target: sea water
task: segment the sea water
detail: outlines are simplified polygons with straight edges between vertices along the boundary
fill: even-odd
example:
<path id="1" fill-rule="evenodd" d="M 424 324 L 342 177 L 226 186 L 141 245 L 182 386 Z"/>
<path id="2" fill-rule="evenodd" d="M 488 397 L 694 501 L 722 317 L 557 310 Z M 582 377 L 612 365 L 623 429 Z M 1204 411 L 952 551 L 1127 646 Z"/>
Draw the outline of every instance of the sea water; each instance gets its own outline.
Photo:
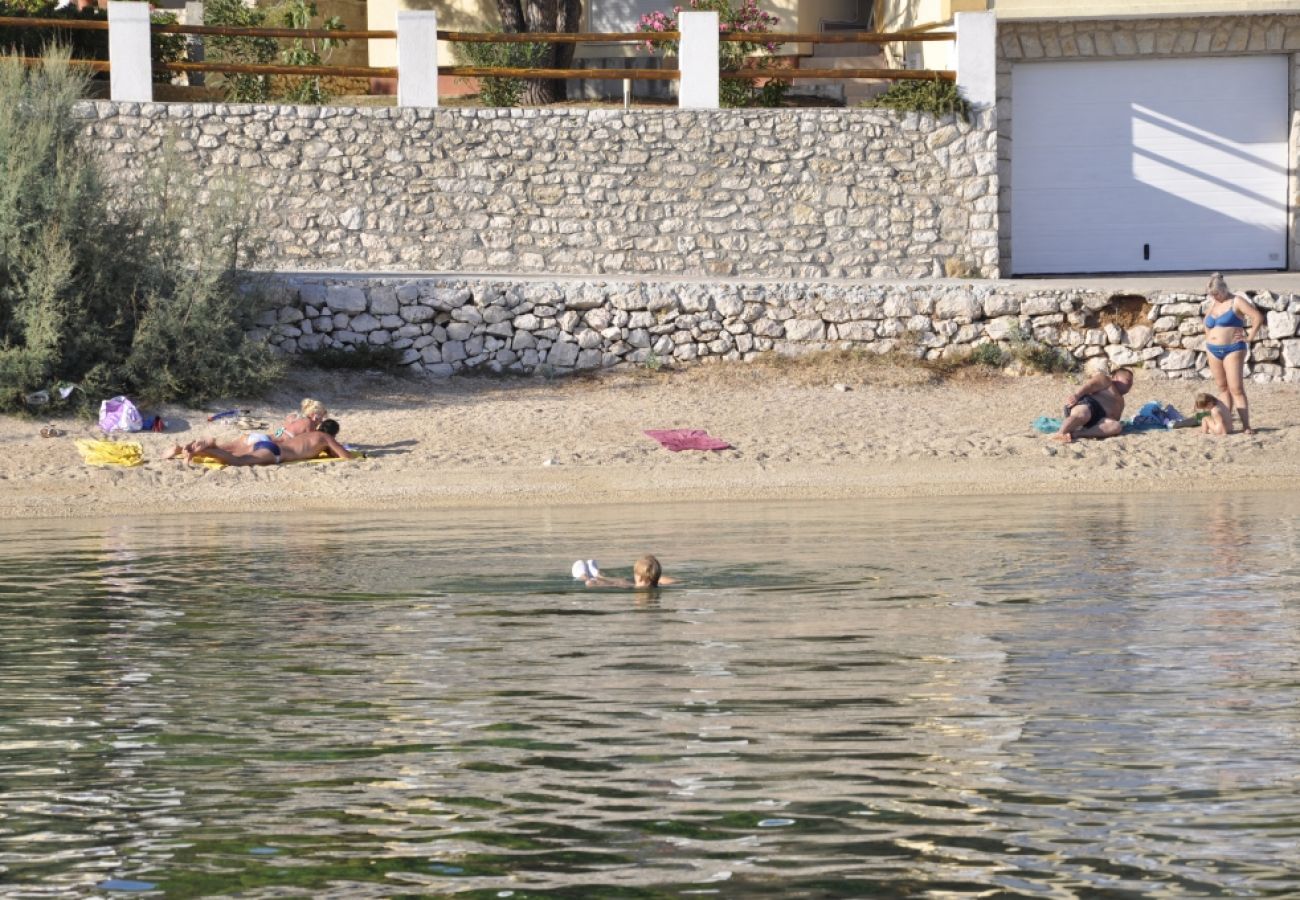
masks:
<path id="1" fill-rule="evenodd" d="M 0 528 L 0 893 L 4 896 L 521 897 L 1240 896 L 1300 894 L 1300 496 L 999 498 L 461 512 L 5 522 Z M 647 551 L 682 583 L 650 594 L 584 588 L 568 576 L 572 560 L 591 558 L 620 575 Z"/>

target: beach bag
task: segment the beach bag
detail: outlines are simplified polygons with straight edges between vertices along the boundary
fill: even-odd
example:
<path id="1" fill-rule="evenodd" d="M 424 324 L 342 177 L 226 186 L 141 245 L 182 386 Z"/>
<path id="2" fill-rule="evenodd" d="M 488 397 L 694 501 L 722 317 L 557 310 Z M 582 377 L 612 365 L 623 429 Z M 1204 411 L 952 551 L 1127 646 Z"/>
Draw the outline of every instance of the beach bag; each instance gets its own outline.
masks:
<path id="1" fill-rule="evenodd" d="M 101 402 L 99 424 L 101 430 L 107 433 L 117 431 L 137 432 L 143 430 L 143 419 L 135 405 L 126 396 L 118 396 Z"/>

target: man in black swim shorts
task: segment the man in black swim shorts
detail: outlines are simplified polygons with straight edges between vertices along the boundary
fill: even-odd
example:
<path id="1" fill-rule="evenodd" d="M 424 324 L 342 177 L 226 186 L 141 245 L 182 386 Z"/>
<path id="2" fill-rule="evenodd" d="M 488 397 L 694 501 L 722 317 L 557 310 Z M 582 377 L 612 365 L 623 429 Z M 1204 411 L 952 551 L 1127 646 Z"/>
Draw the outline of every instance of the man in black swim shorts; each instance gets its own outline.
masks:
<path id="1" fill-rule="evenodd" d="M 1078 391 L 1066 398 L 1062 424 L 1054 439 L 1064 442 L 1070 442 L 1078 438 L 1102 438 L 1116 436 L 1122 432 L 1121 418 L 1125 402 L 1124 397 L 1132 388 L 1134 375 L 1131 369 L 1121 368 L 1110 374 L 1099 373 L 1087 379 Z"/>

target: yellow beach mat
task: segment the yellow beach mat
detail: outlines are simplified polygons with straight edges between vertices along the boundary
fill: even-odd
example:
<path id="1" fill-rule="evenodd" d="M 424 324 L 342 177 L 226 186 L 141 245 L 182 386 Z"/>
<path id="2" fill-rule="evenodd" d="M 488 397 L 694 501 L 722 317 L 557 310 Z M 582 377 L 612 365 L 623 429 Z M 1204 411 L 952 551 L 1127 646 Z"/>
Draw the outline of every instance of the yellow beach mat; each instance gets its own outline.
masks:
<path id="1" fill-rule="evenodd" d="M 270 465 L 290 465 L 301 463 L 331 463 L 348 461 L 365 458 L 365 453 L 354 451 L 351 460 L 325 455 L 303 460 L 295 460 L 285 463 L 279 463 Z M 214 469 L 221 469 L 227 467 L 225 463 L 211 457 L 202 457 L 193 461 L 206 467 Z"/>
<path id="2" fill-rule="evenodd" d="M 136 466 L 143 463 L 143 444 L 136 442 L 121 442 L 84 438 L 75 440 L 76 446 L 86 464 L 98 466 Z"/>

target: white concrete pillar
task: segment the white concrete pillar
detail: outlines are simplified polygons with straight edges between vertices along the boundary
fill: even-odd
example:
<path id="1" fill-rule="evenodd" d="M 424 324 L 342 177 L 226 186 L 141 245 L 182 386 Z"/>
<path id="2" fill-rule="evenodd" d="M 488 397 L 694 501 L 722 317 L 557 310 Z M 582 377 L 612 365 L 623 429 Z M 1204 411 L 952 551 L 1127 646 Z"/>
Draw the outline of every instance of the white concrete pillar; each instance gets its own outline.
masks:
<path id="1" fill-rule="evenodd" d="M 962 96 L 974 107 L 993 107 L 996 102 L 996 75 L 997 35 L 996 16 L 993 11 L 983 12 L 962 12 L 955 14 L 957 84 Z"/>
<path id="2" fill-rule="evenodd" d="M 677 19 L 681 37 L 678 50 L 678 66 L 680 74 L 678 92 L 680 108 L 715 109 L 719 108 L 719 29 L 718 12 L 682 12 Z"/>
<path id="3" fill-rule="evenodd" d="M 402 10 L 397 13 L 397 60 L 398 74 L 397 103 L 398 107 L 438 107 L 437 14 L 433 11 Z"/>
<path id="4" fill-rule="evenodd" d="M 150 9 L 148 3 L 125 0 L 110 0 L 108 7 L 110 79 L 110 96 L 113 101 L 139 101 L 148 102 L 152 100 L 152 85 L 150 29 Z"/>
<path id="5" fill-rule="evenodd" d="M 188 25 L 204 25 L 204 0 L 186 0 L 183 11 L 184 15 L 183 22 Z M 201 62 L 205 60 L 204 39 L 203 35 L 186 35 L 187 58 L 190 62 Z M 204 73 L 198 72 L 190 72 L 186 74 L 188 84 L 194 86 L 204 86 Z"/>

